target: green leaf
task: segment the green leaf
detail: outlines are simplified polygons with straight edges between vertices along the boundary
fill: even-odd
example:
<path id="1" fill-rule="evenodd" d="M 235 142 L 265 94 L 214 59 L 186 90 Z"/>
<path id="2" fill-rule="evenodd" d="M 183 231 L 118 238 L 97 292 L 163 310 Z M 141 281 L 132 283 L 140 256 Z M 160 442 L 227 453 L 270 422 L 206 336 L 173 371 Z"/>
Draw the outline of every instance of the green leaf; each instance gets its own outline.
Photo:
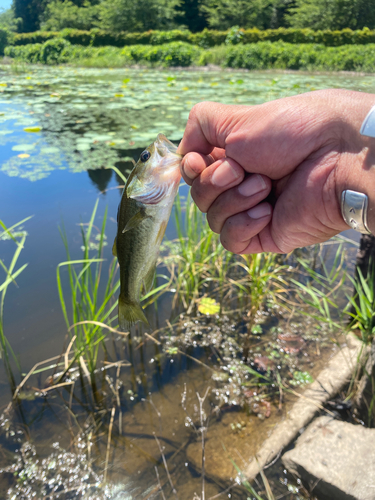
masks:
<path id="1" fill-rule="evenodd" d="M 220 306 L 214 299 L 206 297 L 204 297 L 200 299 L 198 307 L 198 311 L 202 313 L 202 314 L 213 315 L 219 313 L 220 310 Z"/>

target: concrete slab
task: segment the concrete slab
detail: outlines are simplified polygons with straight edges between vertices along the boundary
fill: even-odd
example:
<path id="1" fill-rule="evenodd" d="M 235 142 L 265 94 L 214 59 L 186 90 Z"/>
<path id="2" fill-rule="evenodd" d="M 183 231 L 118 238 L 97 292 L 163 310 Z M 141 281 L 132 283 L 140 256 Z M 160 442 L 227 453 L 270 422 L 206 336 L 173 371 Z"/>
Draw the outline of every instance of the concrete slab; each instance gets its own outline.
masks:
<path id="1" fill-rule="evenodd" d="M 375 500 L 375 430 L 335 420 L 328 416 L 324 416 L 316 419 L 297 440 L 295 448 L 284 454 L 282 460 L 285 467 L 291 472 L 300 477 L 305 486 L 321 500 Z"/>

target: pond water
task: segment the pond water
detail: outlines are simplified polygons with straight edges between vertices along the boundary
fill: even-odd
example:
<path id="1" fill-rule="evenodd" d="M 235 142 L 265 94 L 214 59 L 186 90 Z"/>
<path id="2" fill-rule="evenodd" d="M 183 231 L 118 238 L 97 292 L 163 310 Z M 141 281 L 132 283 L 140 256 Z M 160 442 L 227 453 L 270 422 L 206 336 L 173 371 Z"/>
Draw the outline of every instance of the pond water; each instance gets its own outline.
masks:
<path id="1" fill-rule="evenodd" d="M 137 326 L 129 337 L 109 333 L 106 338 L 106 352 L 99 355 L 101 363 L 125 361 L 112 368 L 98 370 L 95 389 L 92 382 L 42 394 L 49 372 L 35 373 L 23 387 L 22 398 L 18 406 L 8 406 L 12 396 L 5 371 L 1 366 L 0 407 L 3 411 L 0 468 L 9 470 L 0 477 L 0 498 L 177 498 L 185 499 L 202 498 L 202 428 L 206 439 L 205 499 L 226 491 L 222 497 L 246 498 L 246 490 L 233 487 L 238 472 L 234 463 L 241 469 L 292 402 L 291 397 L 278 409 L 277 403 L 252 402 L 245 412 L 228 387 L 222 387 L 224 378 L 216 372 L 215 363 L 221 354 L 214 349 L 215 342 L 222 342 L 228 351 L 233 350 L 231 333 L 234 328 L 244 328 L 243 319 L 211 316 L 201 319 L 186 315 L 183 308 L 177 309 L 183 320 L 177 332 L 152 333 L 177 314 L 172 304 L 173 292 L 168 292 L 147 310 L 154 329 L 146 331 Z M 36 364 L 65 352 L 69 342 L 56 284 L 56 267 L 68 258 L 58 227 L 65 229 L 71 259 L 82 259 L 81 223 L 88 223 L 97 200 L 98 204 L 95 225 L 100 227 L 108 207 L 102 273 L 108 273 L 112 244 L 116 230 L 116 216 L 123 180 L 110 166 L 127 175 L 143 149 L 162 131 L 172 141 L 180 141 L 191 106 L 202 100 L 215 100 L 226 103 L 254 104 L 312 90 L 332 87 L 375 92 L 373 76 L 259 72 L 163 70 L 111 70 L 29 67 L 24 71 L 3 67 L 0 73 L 0 219 L 9 227 L 32 215 L 18 230 L 28 233 L 17 266 L 29 264 L 7 291 L 4 309 L 4 331 L 25 375 Z M 333 348 L 323 335 L 318 342 L 310 340 L 308 331 L 303 339 L 294 339 L 295 354 L 289 347 L 290 364 L 301 374 L 309 372 L 313 377 Z M 14 240 L 2 238 L 0 242 L 0 259 L 9 267 L 15 249 Z M 67 267 L 61 270 L 64 294 L 70 294 Z M 172 220 L 167 228 L 166 239 L 176 238 L 176 228 Z M 256 337 L 256 349 L 259 355 L 266 342 L 260 335 Z M 81 379 L 85 379 L 85 365 L 83 361 L 77 368 Z M 22 471 L 23 480 L 15 483 L 12 472 Z M 257 373 L 269 374 L 258 359 Z M 180 186 L 182 200 L 187 194 L 187 186 Z M 279 323 L 270 317 L 269 331 Z M 309 345 L 302 354 L 298 342 Z M 46 483 L 54 494 L 46 496 Z M 184 338 L 184 343 L 173 342 L 177 337 Z M 16 383 L 23 377 L 16 373 Z"/>

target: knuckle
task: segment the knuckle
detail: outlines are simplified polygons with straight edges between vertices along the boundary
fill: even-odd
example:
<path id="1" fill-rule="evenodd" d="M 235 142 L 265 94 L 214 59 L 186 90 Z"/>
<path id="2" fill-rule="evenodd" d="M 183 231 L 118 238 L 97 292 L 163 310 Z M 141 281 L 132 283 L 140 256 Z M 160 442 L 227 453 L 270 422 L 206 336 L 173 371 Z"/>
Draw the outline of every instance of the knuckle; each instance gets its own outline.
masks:
<path id="1" fill-rule="evenodd" d="M 221 221 L 217 214 L 211 210 L 207 210 L 207 216 L 206 216 L 208 224 L 211 230 L 216 233 L 219 234 L 222 226 Z"/>
<path id="2" fill-rule="evenodd" d="M 199 182 L 198 184 L 193 182 L 191 189 L 191 196 L 194 202 L 202 213 L 206 213 L 206 204 L 204 198 L 205 197 L 201 195 Z"/>

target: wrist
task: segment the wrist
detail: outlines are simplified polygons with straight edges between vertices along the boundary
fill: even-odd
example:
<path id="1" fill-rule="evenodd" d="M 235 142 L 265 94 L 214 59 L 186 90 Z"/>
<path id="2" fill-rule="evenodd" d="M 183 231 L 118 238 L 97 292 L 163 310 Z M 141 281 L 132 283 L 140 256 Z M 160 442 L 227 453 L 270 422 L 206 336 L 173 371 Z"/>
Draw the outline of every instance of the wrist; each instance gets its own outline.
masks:
<path id="1" fill-rule="evenodd" d="M 343 192 L 347 190 L 354 191 L 366 195 L 368 199 L 367 208 L 367 213 L 364 215 L 367 228 L 375 235 L 375 138 L 363 136 L 360 133 L 361 128 L 368 113 L 375 103 L 375 96 L 370 94 L 356 94 L 354 102 L 356 106 L 352 106 L 347 110 L 346 115 L 351 118 L 345 122 L 342 138 L 343 136 L 342 148 L 336 171 L 336 196 L 340 208 L 343 197 Z M 355 197 L 349 196 L 346 202 L 355 202 Z M 362 204 L 360 198 L 357 201 L 359 202 L 357 216 Z M 344 221 L 346 227 L 355 227 L 348 224 Z"/>

